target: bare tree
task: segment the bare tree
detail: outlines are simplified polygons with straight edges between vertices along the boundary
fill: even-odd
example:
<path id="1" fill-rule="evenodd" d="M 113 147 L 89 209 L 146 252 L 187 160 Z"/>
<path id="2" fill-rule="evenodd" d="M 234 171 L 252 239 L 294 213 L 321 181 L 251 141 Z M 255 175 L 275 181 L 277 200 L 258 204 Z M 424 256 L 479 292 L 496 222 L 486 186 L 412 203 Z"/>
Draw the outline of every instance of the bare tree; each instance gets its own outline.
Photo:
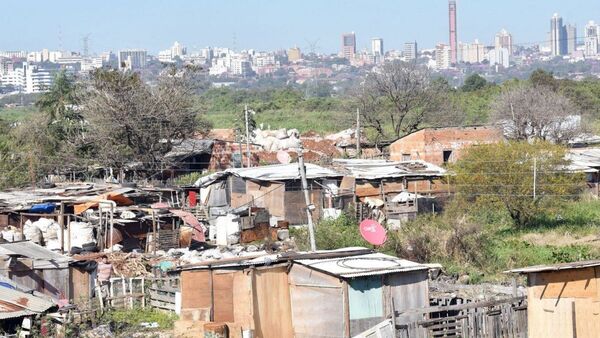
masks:
<path id="1" fill-rule="evenodd" d="M 374 129 L 378 138 L 393 137 L 397 138 L 404 134 L 417 130 L 429 113 L 437 108 L 439 88 L 432 82 L 428 70 L 413 63 L 395 62 L 385 63 L 380 69 L 372 72 L 366 76 L 360 85 L 355 88 L 352 93 L 356 105 L 360 110 L 364 125 Z"/>
<path id="2" fill-rule="evenodd" d="M 528 141 L 533 139 L 550 141 L 558 143 L 564 143 L 578 136 L 582 133 L 580 118 L 576 108 L 567 98 L 545 86 L 534 86 L 522 85 L 504 90 L 491 105 L 492 115 L 496 123 L 502 127 L 507 138 L 514 140 Z"/>
<path id="3" fill-rule="evenodd" d="M 82 101 L 82 110 L 87 126 L 86 140 L 92 150 L 94 158 L 104 165 L 120 168 L 129 163 L 141 163 L 145 169 L 150 170 L 158 168 L 164 156 L 176 145 L 192 137 L 199 131 L 206 131 L 209 125 L 202 122 L 195 107 L 193 97 L 194 88 L 188 81 L 185 71 L 167 70 L 160 76 L 157 84 L 151 87 L 142 82 L 136 73 L 125 73 L 109 70 L 98 70 L 92 73 L 89 85 Z"/>

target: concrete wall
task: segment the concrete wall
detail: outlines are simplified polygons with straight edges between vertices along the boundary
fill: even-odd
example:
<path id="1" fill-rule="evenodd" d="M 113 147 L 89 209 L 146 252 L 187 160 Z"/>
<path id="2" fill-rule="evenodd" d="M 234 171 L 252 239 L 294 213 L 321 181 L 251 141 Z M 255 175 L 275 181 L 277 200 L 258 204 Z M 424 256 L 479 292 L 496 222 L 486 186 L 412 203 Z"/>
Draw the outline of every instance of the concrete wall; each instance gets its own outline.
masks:
<path id="1" fill-rule="evenodd" d="M 408 135 L 396 141 L 390 145 L 390 159 L 395 161 L 410 160 L 423 160 L 438 165 L 444 164 L 444 151 L 452 151 L 448 162 L 454 162 L 460 158 L 466 148 L 473 145 L 500 142 L 503 138 L 501 133 L 497 128 L 481 126 L 481 127 L 430 128 L 421 130 Z M 406 158 L 402 155 L 410 155 L 409 159 Z"/>

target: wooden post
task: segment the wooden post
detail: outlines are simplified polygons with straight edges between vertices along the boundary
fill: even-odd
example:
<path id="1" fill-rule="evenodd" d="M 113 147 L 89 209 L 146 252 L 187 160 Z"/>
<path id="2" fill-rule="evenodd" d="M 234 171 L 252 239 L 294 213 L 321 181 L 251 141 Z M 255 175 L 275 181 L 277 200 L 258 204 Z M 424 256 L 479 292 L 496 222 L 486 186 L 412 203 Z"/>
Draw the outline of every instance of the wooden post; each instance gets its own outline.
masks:
<path id="1" fill-rule="evenodd" d="M 64 254 L 64 203 L 62 200 L 60 203 L 60 213 L 58 217 L 58 223 L 60 227 L 61 235 L 61 254 Z"/>
<path id="2" fill-rule="evenodd" d="M 69 251 L 70 251 L 72 247 L 71 240 L 71 219 L 70 214 L 67 219 L 67 231 L 68 241 Z"/>
<path id="3" fill-rule="evenodd" d="M 22 240 L 25 240 L 24 233 L 24 229 L 23 216 L 22 214 L 18 215 L 20 216 L 20 227 Z"/>
<path id="4" fill-rule="evenodd" d="M 343 308 L 344 316 L 343 314 L 344 322 L 344 337 L 348 338 L 351 337 L 350 328 L 349 302 L 349 294 L 348 285 L 347 281 L 343 281 L 343 286 L 342 290 L 343 296 Z"/>
<path id="5" fill-rule="evenodd" d="M 153 234 L 152 238 L 153 250 L 153 254 L 156 255 L 157 237 L 156 233 L 157 227 L 155 213 L 153 209 L 152 214 L 152 218 Z"/>

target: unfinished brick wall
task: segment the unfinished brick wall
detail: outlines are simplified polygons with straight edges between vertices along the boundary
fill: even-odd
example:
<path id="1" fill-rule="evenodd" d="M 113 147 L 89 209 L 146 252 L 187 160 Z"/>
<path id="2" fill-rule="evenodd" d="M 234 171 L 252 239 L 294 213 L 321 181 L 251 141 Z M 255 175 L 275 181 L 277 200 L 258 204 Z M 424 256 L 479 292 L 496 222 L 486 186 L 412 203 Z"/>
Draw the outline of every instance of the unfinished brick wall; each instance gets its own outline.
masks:
<path id="1" fill-rule="evenodd" d="M 412 160 L 423 160 L 440 166 L 446 162 L 454 162 L 460 158 L 466 148 L 473 145 L 480 144 L 495 143 L 503 140 L 502 133 L 497 128 L 491 127 L 480 126 L 476 127 L 429 128 L 427 128 L 408 135 L 396 141 L 390 145 L 390 159 L 395 161 Z"/>

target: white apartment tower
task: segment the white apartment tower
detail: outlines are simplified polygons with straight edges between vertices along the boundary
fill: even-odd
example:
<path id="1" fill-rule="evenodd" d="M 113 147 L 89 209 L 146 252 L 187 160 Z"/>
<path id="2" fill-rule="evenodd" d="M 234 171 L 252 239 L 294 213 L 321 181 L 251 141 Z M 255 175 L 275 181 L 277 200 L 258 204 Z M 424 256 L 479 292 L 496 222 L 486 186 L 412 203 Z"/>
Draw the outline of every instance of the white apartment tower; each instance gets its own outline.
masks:
<path id="1" fill-rule="evenodd" d="M 372 38 L 371 43 L 371 50 L 373 55 L 376 56 L 384 56 L 384 50 L 383 39 L 381 38 Z"/>
<path id="2" fill-rule="evenodd" d="M 446 44 L 438 44 L 436 47 L 436 54 L 435 58 L 436 62 L 436 69 L 441 70 L 448 69 L 451 67 L 452 63 L 452 55 L 450 46 Z"/>
<path id="3" fill-rule="evenodd" d="M 146 67 L 147 51 L 145 50 L 123 50 L 118 52 L 118 61 L 120 70 L 133 70 L 142 69 Z"/>
<path id="4" fill-rule="evenodd" d="M 406 61 L 411 60 L 415 60 L 417 57 L 417 43 L 416 41 L 414 42 L 408 42 L 404 44 L 403 56 Z"/>
<path id="5" fill-rule="evenodd" d="M 495 35 L 495 48 L 498 49 L 506 48 L 507 49 L 509 54 L 513 56 L 513 40 L 512 35 L 505 29 L 503 29 Z"/>
<path id="6" fill-rule="evenodd" d="M 584 41 L 585 45 L 585 57 L 592 57 L 597 56 L 599 51 L 600 35 L 600 26 L 593 21 L 589 21 L 587 25 L 586 24 Z"/>

